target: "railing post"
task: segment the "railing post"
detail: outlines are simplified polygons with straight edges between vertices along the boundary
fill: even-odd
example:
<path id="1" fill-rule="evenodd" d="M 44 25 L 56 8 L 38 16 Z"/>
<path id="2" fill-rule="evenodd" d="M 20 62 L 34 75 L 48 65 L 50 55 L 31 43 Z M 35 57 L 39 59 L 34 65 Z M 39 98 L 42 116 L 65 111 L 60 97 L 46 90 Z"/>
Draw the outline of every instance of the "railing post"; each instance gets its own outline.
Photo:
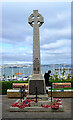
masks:
<path id="1" fill-rule="evenodd" d="M 36 104 L 37 102 L 37 86 L 36 88 Z"/>
<path id="2" fill-rule="evenodd" d="M 51 85 L 51 103 L 52 101 L 52 83 Z"/>
<path id="3" fill-rule="evenodd" d="M 22 86 L 21 88 L 21 103 L 22 101 Z"/>

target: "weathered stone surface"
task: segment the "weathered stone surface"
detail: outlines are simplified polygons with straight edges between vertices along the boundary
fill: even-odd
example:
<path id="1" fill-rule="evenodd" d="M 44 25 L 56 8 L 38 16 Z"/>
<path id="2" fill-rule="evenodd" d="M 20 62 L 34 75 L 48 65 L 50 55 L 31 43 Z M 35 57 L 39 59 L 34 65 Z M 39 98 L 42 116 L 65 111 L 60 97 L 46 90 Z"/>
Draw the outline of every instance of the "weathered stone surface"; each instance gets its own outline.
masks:
<path id="1" fill-rule="evenodd" d="M 37 88 L 37 93 L 38 95 L 43 94 L 45 94 L 44 87 L 44 80 L 30 80 L 29 83 L 29 94 L 31 95 L 35 95 L 36 93 L 36 86 Z"/>
<path id="2" fill-rule="evenodd" d="M 33 27 L 33 74 L 40 74 L 40 47 L 39 34 L 39 27 L 43 24 L 44 20 L 41 14 L 38 13 L 38 10 L 33 10 L 33 14 L 30 15 L 28 19 L 28 23 Z"/>
<path id="3" fill-rule="evenodd" d="M 48 94 L 43 94 L 45 95 L 37 95 L 37 99 L 41 101 L 47 101 L 47 100 L 51 101 L 48 96 Z M 27 95 L 27 97 L 25 98 L 30 99 L 35 99 L 36 97 L 36 95 Z"/>
<path id="4" fill-rule="evenodd" d="M 40 94 L 45 94 L 46 90 L 45 92 L 45 81 L 42 76 L 41 74 L 40 61 L 40 47 L 39 32 L 39 27 L 44 23 L 44 19 L 41 14 L 38 13 L 38 10 L 33 10 L 33 14 L 30 15 L 28 19 L 28 23 L 33 27 L 33 72 L 31 80 L 29 80 L 29 85 L 28 92 L 29 90 L 29 95 L 35 95 L 36 93 L 36 86 L 37 88 L 37 92 L 38 96 Z"/>
<path id="5" fill-rule="evenodd" d="M 62 98 L 60 97 L 67 98 L 65 97 L 69 98 L 67 97 L 71 98 L 72 97 L 73 99 L 73 91 L 66 91 L 62 92 L 56 91 L 58 92 L 54 91 L 52 93 L 53 98 L 54 97 Z M 48 96 L 51 97 L 51 92 L 48 92 Z"/>
<path id="6" fill-rule="evenodd" d="M 14 112 L 30 112 L 28 111 L 32 112 L 36 111 L 37 112 L 42 112 L 40 111 L 44 112 L 48 112 L 52 111 L 51 106 L 50 108 L 46 108 L 38 107 L 34 106 L 36 107 L 28 107 L 21 109 L 17 107 L 10 107 L 9 111 Z"/>
<path id="7" fill-rule="evenodd" d="M 41 107 L 41 105 L 47 105 L 45 104 L 50 105 L 51 105 L 51 101 L 47 101 L 49 100 L 45 101 L 38 101 L 37 103 L 33 102 L 30 103 L 31 108 L 32 107 L 36 107 L 35 106 Z"/>

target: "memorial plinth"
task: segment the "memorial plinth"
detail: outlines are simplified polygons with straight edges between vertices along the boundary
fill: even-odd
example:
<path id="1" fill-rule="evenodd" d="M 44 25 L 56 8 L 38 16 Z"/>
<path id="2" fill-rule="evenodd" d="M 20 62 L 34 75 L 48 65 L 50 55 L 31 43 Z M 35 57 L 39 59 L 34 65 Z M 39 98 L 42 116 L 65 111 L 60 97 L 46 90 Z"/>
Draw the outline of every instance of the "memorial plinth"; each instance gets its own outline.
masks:
<path id="1" fill-rule="evenodd" d="M 44 23 L 44 19 L 41 14 L 38 13 L 38 10 L 33 10 L 33 14 L 30 15 L 28 19 L 28 23 L 33 27 L 33 72 L 32 77 L 29 81 L 28 94 L 31 95 L 35 95 L 36 93 L 36 87 L 37 89 L 37 94 L 40 95 L 42 94 L 43 96 L 46 92 L 45 87 L 45 81 L 43 77 L 42 77 L 40 65 L 40 47 L 39 32 L 39 27 Z"/>

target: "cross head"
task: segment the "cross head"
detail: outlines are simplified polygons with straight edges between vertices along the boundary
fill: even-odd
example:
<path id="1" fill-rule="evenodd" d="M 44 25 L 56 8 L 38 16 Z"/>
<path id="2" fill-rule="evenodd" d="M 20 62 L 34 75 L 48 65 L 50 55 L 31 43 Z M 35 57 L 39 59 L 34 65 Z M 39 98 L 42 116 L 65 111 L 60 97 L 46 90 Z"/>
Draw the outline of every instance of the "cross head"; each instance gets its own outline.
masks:
<path id="1" fill-rule="evenodd" d="M 28 23 L 33 27 L 36 23 L 39 27 L 44 23 L 44 19 L 41 14 L 38 13 L 38 10 L 33 10 L 33 14 L 30 15 L 28 19 Z"/>

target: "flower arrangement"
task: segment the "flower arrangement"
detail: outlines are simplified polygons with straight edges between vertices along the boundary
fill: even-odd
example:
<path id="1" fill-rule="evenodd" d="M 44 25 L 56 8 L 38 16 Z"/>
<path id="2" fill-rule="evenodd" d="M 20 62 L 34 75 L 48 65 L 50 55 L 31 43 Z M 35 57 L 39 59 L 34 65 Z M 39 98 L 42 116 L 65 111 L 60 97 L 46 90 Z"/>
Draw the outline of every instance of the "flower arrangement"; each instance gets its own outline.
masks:
<path id="1" fill-rule="evenodd" d="M 17 102 L 19 103 L 14 103 L 13 102 L 12 107 L 17 107 L 21 108 L 30 107 L 30 102 L 33 101 L 31 102 L 36 102 L 36 100 L 25 100 L 21 103 Z M 37 101 L 38 103 L 38 100 Z"/>
<path id="2" fill-rule="evenodd" d="M 16 107 L 21 108 L 30 107 L 30 102 L 36 102 L 36 100 L 26 100 L 28 99 L 25 100 L 21 103 L 17 102 L 19 103 L 14 103 L 13 102 L 12 107 Z M 60 104 L 61 105 L 62 105 L 61 102 L 61 100 L 57 98 L 53 98 L 57 101 L 52 105 L 47 105 L 49 104 L 44 105 L 42 104 L 40 105 L 44 108 L 50 108 L 51 107 L 53 109 L 58 109 Z M 38 103 L 38 100 L 37 101 Z"/>
<path id="3" fill-rule="evenodd" d="M 52 106 L 45 104 L 47 105 L 42 105 L 43 108 L 48 108 Z"/>
<path id="4" fill-rule="evenodd" d="M 53 109 L 58 109 L 60 104 L 61 105 L 63 105 L 59 102 L 61 102 L 61 100 L 57 98 L 54 98 L 56 101 L 57 102 L 52 105 L 46 105 L 48 104 L 44 105 L 40 105 L 44 108 L 48 108 L 51 107 Z"/>

